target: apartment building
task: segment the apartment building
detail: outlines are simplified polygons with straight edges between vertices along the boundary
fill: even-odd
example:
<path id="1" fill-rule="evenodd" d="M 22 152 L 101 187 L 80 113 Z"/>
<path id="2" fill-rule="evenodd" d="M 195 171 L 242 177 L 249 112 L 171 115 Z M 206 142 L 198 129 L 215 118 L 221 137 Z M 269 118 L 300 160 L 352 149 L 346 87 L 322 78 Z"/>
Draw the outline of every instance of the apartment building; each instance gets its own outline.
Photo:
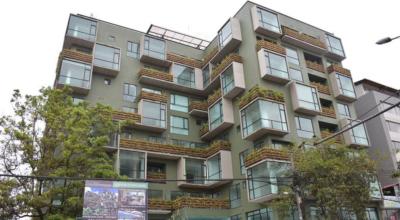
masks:
<path id="1" fill-rule="evenodd" d="M 107 150 L 116 157 L 115 168 L 121 174 L 133 179 L 149 179 L 148 208 L 149 219 L 279 219 L 277 211 L 267 204 L 284 188 L 291 165 L 287 154 L 283 151 L 287 146 L 327 136 L 353 121 L 357 117 L 353 102 L 357 99 L 350 71 L 340 64 L 346 56 L 340 38 L 328 32 L 252 2 L 246 2 L 235 15 L 231 17 L 215 32 L 216 36 L 211 42 L 155 25 L 150 26 L 146 33 L 82 15 L 70 15 L 63 47 L 57 68 L 55 87 L 70 86 L 74 92 L 74 100 L 108 104 L 115 109 L 113 117 L 115 121 L 127 120 L 118 134 L 113 135 Z M 351 146 L 365 148 L 371 146 L 365 128 L 361 125 L 345 133 L 334 141 Z M 319 211 L 312 203 L 305 200 L 308 218 L 316 220 Z M 370 219 L 378 219 L 377 203 L 372 201 L 366 212 Z M 286 219 L 298 219 L 294 208 Z M 354 217 L 343 212 L 343 219 Z M 259 177 L 267 177 L 265 181 L 258 181 Z"/>
<path id="2" fill-rule="evenodd" d="M 388 209 L 392 208 L 394 209 L 390 211 L 388 210 L 388 216 L 397 216 L 392 219 L 400 219 L 400 189 L 400 178 L 392 178 L 392 174 L 399 169 L 400 161 L 400 107 L 396 107 L 391 110 L 365 123 L 367 131 L 371 141 L 371 146 L 369 150 L 371 157 L 377 162 L 378 168 L 378 176 L 385 198 L 389 200 L 399 201 L 397 207 L 384 207 Z M 355 83 L 357 96 L 359 97 L 355 104 L 355 108 L 358 115 L 363 119 L 379 112 L 391 106 L 400 101 L 399 90 L 378 83 L 368 79 L 363 79 Z"/>

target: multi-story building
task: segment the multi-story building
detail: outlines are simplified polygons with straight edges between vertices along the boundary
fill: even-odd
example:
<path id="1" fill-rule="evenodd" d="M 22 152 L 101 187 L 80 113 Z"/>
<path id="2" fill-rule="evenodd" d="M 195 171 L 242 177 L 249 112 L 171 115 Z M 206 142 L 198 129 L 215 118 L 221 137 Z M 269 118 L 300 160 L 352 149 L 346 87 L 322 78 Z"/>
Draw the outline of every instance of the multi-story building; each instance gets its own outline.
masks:
<path id="1" fill-rule="evenodd" d="M 287 176 L 291 166 L 288 156 L 282 151 L 286 146 L 326 136 L 351 122 L 356 115 L 352 102 L 357 100 L 350 71 L 340 66 L 345 54 L 340 38 L 328 32 L 288 16 L 251 2 L 246 2 L 237 13 L 226 21 L 211 42 L 157 26 L 151 25 L 146 33 L 82 15 L 70 15 L 62 52 L 59 61 L 55 86 L 60 87 L 67 85 L 73 89 L 75 101 L 85 100 L 90 103 L 102 102 L 115 108 L 114 120 L 127 120 L 120 133 L 114 135 L 108 149 L 111 154 L 116 154 L 115 168 L 120 174 L 135 179 L 149 179 L 149 219 L 278 219 L 278 213 L 267 204 L 288 184 Z M 369 140 L 362 125 L 347 132 L 335 141 L 358 147 L 369 147 Z M 317 216 L 318 210 L 309 202 L 306 215 L 310 218 Z M 370 219 L 377 219 L 377 208 L 372 204 L 366 211 Z M 292 219 L 297 217 L 293 208 Z"/>
<path id="2" fill-rule="evenodd" d="M 396 107 L 376 117 L 365 123 L 369 137 L 371 142 L 371 146 L 369 150 L 371 157 L 377 162 L 378 168 L 378 177 L 381 184 L 385 197 L 389 200 L 398 200 L 397 205 L 391 208 L 398 208 L 389 215 L 396 215 L 396 219 L 400 219 L 400 187 L 400 179 L 391 177 L 393 173 L 399 170 L 400 160 L 400 107 Z M 363 79 L 355 83 L 358 99 L 355 103 L 356 112 L 361 119 L 371 116 L 399 102 L 400 101 L 399 90 L 378 83 L 367 79 Z"/>

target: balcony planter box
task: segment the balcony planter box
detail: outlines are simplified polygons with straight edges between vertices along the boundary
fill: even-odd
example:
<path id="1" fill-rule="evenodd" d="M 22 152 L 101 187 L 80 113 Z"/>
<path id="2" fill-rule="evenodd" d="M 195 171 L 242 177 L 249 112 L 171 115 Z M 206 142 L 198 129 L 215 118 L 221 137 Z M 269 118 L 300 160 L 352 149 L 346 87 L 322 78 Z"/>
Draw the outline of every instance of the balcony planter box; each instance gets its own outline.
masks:
<path id="1" fill-rule="evenodd" d="M 283 35 L 282 40 L 295 45 L 319 54 L 325 54 L 327 50 L 327 48 L 324 42 L 319 39 L 309 35 L 302 33 L 298 31 L 285 26 L 282 26 Z"/>
<path id="2" fill-rule="evenodd" d="M 208 115 L 208 103 L 204 101 L 191 101 L 189 105 L 189 114 L 193 116 L 206 118 Z"/>
<path id="3" fill-rule="evenodd" d="M 333 107 L 323 107 L 322 105 L 321 110 L 322 110 L 320 114 L 323 116 L 332 118 L 336 118 L 336 113 Z"/>
<path id="4" fill-rule="evenodd" d="M 325 138 L 333 134 L 333 133 L 326 129 L 322 129 L 324 130 L 321 130 L 320 135 L 321 133 L 321 138 Z M 333 142 L 339 144 L 343 144 L 343 142 L 342 135 L 339 135 L 337 136 L 332 139 L 331 138 L 331 142 L 333 139 Z"/>
<path id="5" fill-rule="evenodd" d="M 214 68 L 213 69 L 211 75 L 211 80 L 215 79 L 220 74 L 229 66 L 232 62 L 243 63 L 242 58 L 242 57 L 237 54 L 231 53 L 233 54 L 230 54 L 223 59 L 221 63 Z"/>
<path id="6" fill-rule="evenodd" d="M 281 160 L 288 161 L 290 160 L 288 151 L 283 150 L 279 149 L 275 149 L 267 147 L 263 147 L 250 153 L 245 159 L 245 165 L 246 167 L 250 167 L 255 164 L 261 161 L 268 159 Z"/>
<path id="7" fill-rule="evenodd" d="M 307 68 L 323 73 L 326 73 L 325 69 L 323 65 L 318 63 L 309 61 L 307 59 L 306 64 Z"/>
<path id="8" fill-rule="evenodd" d="M 172 53 L 167 53 L 167 60 L 178 63 L 183 64 L 187 66 L 189 66 L 193 68 L 197 68 L 201 69 L 202 67 L 202 62 L 198 60 L 191 58 L 176 54 Z"/>
<path id="9" fill-rule="evenodd" d="M 227 200 L 215 199 L 211 198 L 207 198 L 187 197 L 180 197 L 174 201 L 172 206 L 174 210 L 175 210 L 187 207 L 190 208 L 214 209 L 229 209 L 230 207 L 229 201 Z"/>
<path id="10" fill-rule="evenodd" d="M 256 44 L 256 50 L 258 51 L 262 49 L 265 49 L 282 55 L 286 55 L 286 51 L 285 48 L 277 44 L 269 42 L 269 41 L 262 40 L 258 40 Z"/>
<path id="11" fill-rule="evenodd" d="M 283 93 L 277 92 L 273 90 L 267 89 L 262 88 L 257 85 L 249 90 L 246 94 L 241 97 L 239 101 L 239 109 L 241 109 L 255 99 L 261 97 L 259 98 L 264 98 L 272 100 L 279 102 L 284 103 L 285 101 Z"/>
<path id="12" fill-rule="evenodd" d="M 139 78 L 146 77 L 152 78 L 165 81 L 172 82 L 173 80 L 173 75 L 169 73 L 160 71 L 154 69 L 148 68 L 144 68 L 140 70 L 138 74 Z"/>
<path id="13" fill-rule="evenodd" d="M 318 92 L 323 93 L 329 95 L 330 95 L 329 87 L 328 85 L 324 85 L 320 83 L 316 82 L 310 82 L 310 85 L 314 86 L 315 87 L 316 87 Z"/>
<path id="14" fill-rule="evenodd" d="M 351 71 L 348 69 L 347 69 L 335 64 L 333 64 L 328 67 L 328 73 L 337 72 L 347 76 L 351 77 Z"/>
<path id="15" fill-rule="evenodd" d="M 207 101 L 208 107 L 212 105 L 218 100 L 221 98 L 222 94 L 220 89 L 216 90 L 215 89 L 214 93 L 208 96 Z"/>
<path id="16" fill-rule="evenodd" d="M 138 95 L 138 99 L 139 101 L 143 99 L 148 100 L 150 100 L 158 102 L 167 103 L 168 101 L 168 97 L 167 95 L 162 93 L 163 94 L 158 94 L 149 92 L 141 91 L 139 97 Z"/>
<path id="17" fill-rule="evenodd" d="M 130 121 L 134 123 L 140 123 L 141 121 L 141 115 L 137 114 L 138 113 L 133 113 L 118 111 L 114 111 L 112 115 L 113 120 L 121 120 Z"/>

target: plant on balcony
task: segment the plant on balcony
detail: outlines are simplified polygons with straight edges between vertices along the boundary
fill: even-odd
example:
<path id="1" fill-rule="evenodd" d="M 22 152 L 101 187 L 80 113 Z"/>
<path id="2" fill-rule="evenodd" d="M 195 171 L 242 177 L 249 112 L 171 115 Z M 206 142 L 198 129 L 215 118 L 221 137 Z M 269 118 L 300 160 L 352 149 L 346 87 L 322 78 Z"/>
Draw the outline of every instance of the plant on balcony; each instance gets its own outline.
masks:
<path id="1" fill-rule="evenodd" d="M 310 84 L 315 87 L 317 88 L 318 92 L 324 93 L 329 95 L 330 93 L 328 85 L 325 85 L 321 83 L 317 82 L 312 82 L 311 80 Z"/>
<path id="2" fill-rule="evenodd" d="M 173 209 L 178 209 L 186 207 L 195 208 L 204 208 L 208 209 L 209 208 L 228 209 L 230 208 L 229 201 L 227 200 L 210 198 L 192 197 L 180 197 L 173 202 Z"/>
<path id="3" fill-rule="evenodd" d="M 172 82 L 173 80 L 173 75 L 169 73 L 165 72 L 152 68 L 148 67 L 144 67 L 139 71 L 138 76 L 139 78 L 143 76 L 145 76 L 158 79 L 167 81 Z"/>
<path id="4" fill-rule="evenodd" d="M 189 107 L 189 111 L 194 110 L 208 111 L 208 103 L 205 101 L 191 101 Z"/>
<path id="5" fill-rule="evenodd" d="M 245 166 L 249 166 L 258 162 L 265 159 L 287 160 L 289 160 L 289 156 L 288 151 L 287 149 L 275 149 L 269 146 L 265 146 L 261 148 L 253 151 L 245 158 Z"/>
<path id="6" fill-rule="evenodd" d="M 214 91 L 213 94 L 209 95 L 207 99 L 208 106 L 210 106 L 216 102 L 222 95 L 221 91 L 222 90 L 218 89 Z"/>
<path id="7" fill-rule="evenodd" d="M 201 126 L 200 131 L 200 136 L 203 136 L 205 134 L 209 131 L 209 126 L 207 121 L 205 124 L 204 122 Z"/>
<path id="8" fill-rule="evenodd" d="M 221 63 L 215 67 L 212 71 L 211 78 L 212 79 L 216 78 L 221 72 L 233 62 L 243 63 L 242 62 L 242 57 L 237 54 L 233 53 L 228 55 L 221 61 Z"/>
<path id="9" fill-rule="evenodd" d="M 170 210 L 172 209 L 173 201 L 168 200 L 156 199 L 151 199 L 151 197 L 148 201 L 148 205 L 150 210 Z"/>
<path id="10" fill-rule="evenodd" d="M 283 93 L 268 89 L 266 89 L 262 88 L 257 85 L 256 86 L 252 88 L 244 95 L 240 98 L 239 103 L 239 108 L 242 108 L 253 100 L 259 97 L 265 98 L 273 100 L 280 102 L 284 102 L 285 101 Z"/>
<path id="11" fill-rule="evenodd" d="M 258 40 L 256 44 L 256 50 L 258 51 L 263 48 L 264 49 L 270 50 L 283 55 L 286 55 L 286 51 L 285 48 L 275 43 L 270 42 L 265 40 Z"/>
<path id="12" fill-rule="evenodd" d="M 328 49 L 327 48 L 324 42 L 323 42 L 319 39 L 315 37 L 308 35 L 304 33 L 300 33 L 300 32 L 291 28 L 284 26 L 282 26 L 282 30 L 284 35 L 287 35 L 294 38 L 308 43 L 321 48 L 326 49 Z"/>
<path id="13" fill-rule="evenodd" d="M 212 58 L 216 55 L 218 51 L 218 47 L 215 47 L 211 49 L 210 50 L 207 54 L 206 53 L 202 62 L 202 66 L 203 66 L 207 65 Z"/>

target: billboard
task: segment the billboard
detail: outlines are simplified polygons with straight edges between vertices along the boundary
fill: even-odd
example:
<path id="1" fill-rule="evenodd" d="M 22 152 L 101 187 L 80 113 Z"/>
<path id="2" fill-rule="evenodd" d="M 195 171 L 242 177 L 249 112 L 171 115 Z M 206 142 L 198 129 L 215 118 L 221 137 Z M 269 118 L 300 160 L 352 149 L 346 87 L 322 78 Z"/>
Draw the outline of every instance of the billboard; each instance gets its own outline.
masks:
<path id="1" fill-rule="evenodd" d="M 147 220 L 147 192 L 148 184 L 139 182 L 109 181 L 95 181 L 91 180 L 85 182 L 83 210 L 82 219 L 107 219 L 130 220 Z"/>

